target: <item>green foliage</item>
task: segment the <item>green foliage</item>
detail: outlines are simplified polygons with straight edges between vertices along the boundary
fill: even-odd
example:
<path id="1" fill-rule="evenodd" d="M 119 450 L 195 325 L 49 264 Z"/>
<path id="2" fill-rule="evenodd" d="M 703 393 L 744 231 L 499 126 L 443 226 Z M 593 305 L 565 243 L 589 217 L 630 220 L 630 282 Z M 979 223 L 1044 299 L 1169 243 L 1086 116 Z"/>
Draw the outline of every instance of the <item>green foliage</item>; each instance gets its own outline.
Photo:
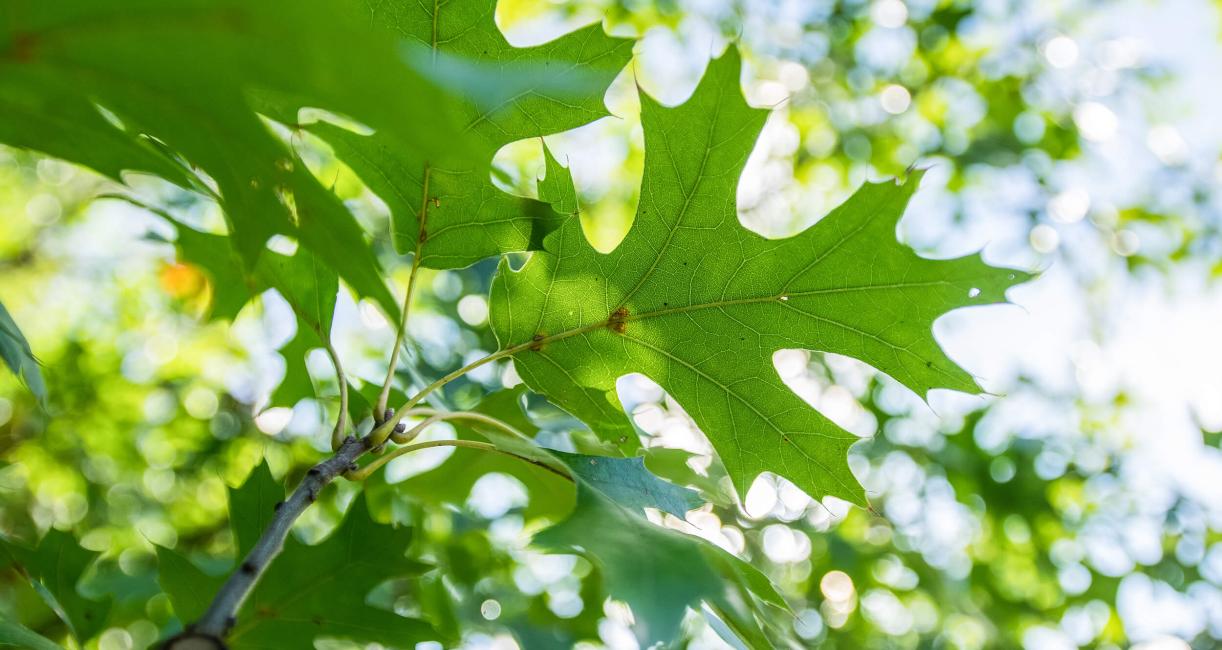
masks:
<path id="1" fill-rule="evenodd" d="M 19 624 L 0 617 L 0 646 L 9 646 L 31 650 L 61 650 L 59 645 Z"/>
<path id="2" fill-rule="evenodd" d="M 629 510 L 642 510 L 646 508 L 653 508 L 680 518 L 703 503 L 699 495 L 694 491 L 660 480 L 646 470 L 644 457 L 621 458 L 594 456 L 554 451 L 550 453 L 561 459 L 580 480 L 581 485 L 596 491 Z M 582 490 L 579 486 L 579 505 L 583 501 L 580 497 Z"/>
<path id="3" fill-rule="evenodd" d="M 494 2 L 457 1 L 437 4 L 369 2 L 369 13 L 376 28 L 406 39 L 428 76 L 458 92 L 457 98 L 438 109 L 456 121 L 474 141 L 471 151 L 436 155 L 414 148 L 403 148 L 383 134 L 360 135 L 323 121 L 310 127 L 311 132 L 328 141 L 337 153 L 391 208 L 394 247 L 402 253 L 415 252 L 417 263 L 434 268 L 458 268 L 500 253 L 538 249 L 543 235 L 555 225 L 556 216 L 544 202 L 509 195 L 491 185 L 491 159 L 498 149 L 511 142 L 565 131 L 608 115 L 602 100 L 607 87 L 631 57 L 632 41 L 607 36 L 599 25 L 591 25 L 545 44 L 527 48 L 511 47 L 493 21 Z M 520 85 L 505 82 L 520 77 Z"/>
<path id="4" fill-rule="evenodd" d="M 574 506 L 574 493 L 570 482 L 555 472 L 507 455 L 485 453 L 472 449 L 456 448 L 451 456 L 436 468 L 416 475 L 392 487 L 393 491 L 409 498 L 416 503 L 462 507 L 476 482 L 486 474 L 499 473 L 518 480 L 530 496 L 523 515 L 528 518 L 542 517 L 553 520 L 562 519 Z M 474 408 L 474 412 L 494 417 L 512 426 L 518 431 L 534 439 L 540 430 L 526 415 L 520 404 L 524 390 L 502 390 L 489 395 Z M 457 438 L 465 440 L 487 440 L 509 444 L 503 433 L 477 422 L 458 422 Z"/>
<path id="5" fill-rule="evenodd" d="M 275 480 L 266 461 L 256 467 L 238 489 L 228 489 L 229 518 L 233 533 L 236 551 L 235 558 L 239 559 L 246 556 L 256 543 L 263 530 L 271 520 L 276 508 L 284 500 L 285 494 L 283 486 Z"/>
<path id="6" fill-rule="evenodd" d="M 111 598 L 92 599 L 78 592 L 77 584 L 98 555 L 81 547 L 72 535 L 53 529 L 46 534 L 35 548 L 30 548 L 4 540 L 3 549 L 15 569 L 28 579 L 35 590 L 47 605 L 68 627 L 73 636 L 82 641 L 91 638 L 104 627 L 112 605 Z"/>
<path id="7" fill-rule="evenodd" d="M 858 439 L 810 409 L 781 381 L 772 365 L 772 353 L 783 348 L 816 349 L 858 357 L 922 394 L 936 387 L 977 392 L 976 382 L 945 355 L 932 337 L 933 320 L 955 307 L 1003 302 L 1005 288 L 1030 277 L 1023 273 L 986 266 L 978 255 L 943 261 L 925 260 L 895 241 L 895 227 L 920 176 L 905 184 L 869 183 L 817 225 L 794 237 L 770 241 L 740 226 L 735 211 L 736 182 L 767 113 L 747 106 L 738 87 L 740 61 L 734 51 L 713 62 L 690 100 L 671 110 L 642 95 L 646 162 L 641 204 L 632 230 L 612 254 L 601 255 L 586 242 L 579 220 L 570 218 L 517 273 L 504 263 L 492 292 L 493 326 L 504 347 L 515 350 L 518 370 L 529 385 L 578 415 L 608 409 L 600 394 L 614 390 L 616 379 L 627 371 L 646 373 L 683 404 L 713 443 L 741 495 L 763 470 L 784 475 L 813 496 L 834 495 L 864 506 L 867 500 L 847 467 L 846 451 Z"/>
<path id="8" fill-rule="evenodd" d="M 236 647 L 263 647 L 285 643 L 296 646 L 308 646 L 316 636 L 340 637 L 368 643 L 378 642 L 395 645 L 423 641 L 437 638 L 431 627 L 424 622 L 364 604 L 371 589 L 388 580 L 418 574 L 428 567 L 405 556 L 411 540 L 411 530 L 377 523 L 371 518 L 362 498 L 358 498 L 337 530 L 320 544 L 308 546 L 290 539 L 283 554 L 275 562 L 251 597 L 247 617 L 240 616 L 231 637 Z"/>
<path id="9" fill-rule="evenodd" d="M 764 637 L 756 618 L 767 620 L 766 604 L 785 609 L 784 600 L 756 569 L 703 540 L 654 525 L 645 518 L 641 508 L 646 506 L 674 512 L 696 503 L 692 494 L 645 474 L 639 460 L 584 457 L 563 455 L 578 481 L 576 509 L 566 520 L 536 536 L 533 543 L 546 550 L 584 552 L 602 569 L 610 596 L 628 603 L 639 618 L 634 631 L 644 645 L 674 640 L 687 607 L 697 607 L 704 601 L 722 611 L 733 611 L 736 620 L 748 626 L 742 640 Z M 607 480 L 614 475 L 623 480 Z"/>
<path id="10" fill-rule="evenodd" d="M 411 530 L 378 523 L 372 518 L 363 498 L 357 498 L 336 530 L 318 544 L 308 545 L 290 537 L 281 555 L 260 581 L 237 618 L 229 639 L 232 648 L 310 647 L 318 636 L 398 646 L 438 638 L 431 625 L 365 603 L 371 590 L 388 581 L 420 574 L 429 567 L 406 556 L 412 537 Z M 203 613 L 223 580 L 223 576 L 211 576 L 171 549 L 158 548 L 159 579 L 181 621 L 193 621 Z M 230 492 L 231 519 L 239 550 L 245 551 L 274 511 L 283 494 L 265 464 L 256 469 L 241 487 Z"/>
<path id="11" fill-rule="evenodd" d="M 0 356 L 11 371 L 19 377 L 40 402 L 45 404 L 47 397 L 45 384 L 38 363 L 28 343 L 4 305 L 0 302 Z"/>
<path id="12" fill-rule="evenodd" d="M 225 210 L 235 249 L 248 268 L 256 265 L 266 240 L 277 233 L 293 236 L 336 270 L 357 293 L 377 299 L 390 314 L 397 310 L 358 223 L 251 110 L 251 93 L 275 97 L 283 107 L 315 106 L 350 115 L 418 147 L 450 149 L 461 141 L 452 122 L 430 119 L 429 129 L 402 126 L 425 122 L 424 107 L 442 93 L 397 57 L 393 41 L 366 27 L 354 2 L 275 2 L 252 5 L 243 2 L 180 0 L 172 2 L 9 3 L 0 38 L 9 55 L 0 60 L 0 94 L 9 98 L 5 120 L 17 120 L 12 142 L 27 146 L 61 142 L 56 116 L 39 113 L 28 98 L 77 92 L 74 114 L 91 108 L 90 99 L 117 117 L 119 122 L 89 120 L 96 135 L 54 151 L 57 155 L 86 164 L 102 162 L 107 173 L 132 168 L 156 173 L 167 165 L 182 167 L 182 158 L 207 173 L 215 184 L 215 192 L 200 178 L 184 183 L 215 195 Z M 86 147 L 120 137 L 124 132 L 138 145 L 154 150 L 159 166 L 136 157 L 115 161 L 118 150 L 97 161 Z M 193 175 L 184 170 L 162 175 L 172 181 Z M 377 83 L 386 78 L 398 80 L 393 84 Z"/>
<path id="13" fill-rule="evenodd" d="M 921 396 L 938 387 L 978 393 L 976 381 L 947 357 L 932 335 L 933 321 L 955 308 L 1004 302 L 1006 289 L 1030 276 L 986 265 L 978 255 L 946 260 L 924 259 L 896 239 L 896 228 L 921 178 L 866 184 L 817 224 L 791 237 L 768 240 L 738 222 L 736 187 L 769 112 L 749 106 L 740 88 L 741 62 L 736 47 L 712 62 L 691 98 L 673 109 L 640 92 L 645 151 L 639 206 L 627 236 L 611 253 L 598 253 L 586 238 L 574 180 L 545 144 L 537 199 L 511 194 L 493 184 L 495 154 L 511 143 L 570 130 L 609 115 L 602 97 L 631 58 L 633 43 L 592 24 L 539 46 L 514 48 L 498 29 L 492 2 L 402 3 L 335 1 L 137 0 L 42 3 L 23 0 L 0 9 L 0 141 L 62 157 L 123 182 L 123 171 L 144 171 L 178 187 L 156 190 L 190 207 L 214 203 L 224 215 L 223 235 L 169 210 L 149 208 L 171 224 L 178 259 L 206 275 L 212 294 L 206 321 L 236 321 L 260 293 L 275 289 L 292 307 L 298 331 L 282 348 L 286 377 L 258 406 L 286 407 L 314 397 L 345 433 L 370 410 L 378 378 L 353 377 L 351 412 L 335 414 L 305 367 L 308 353 L 331 345 L 343 286 L 398 324 L 401 310 L 388 280 L 395 253 L 412 255 L 408 280 L 456 277 L 490 292 L 491 326 L 462 331 L 465 349 L 501 347 L 456 371 L 413 354 L 409 373 L 388 368 L 391 395 L 412 395 L 399 418 L 439 418 L 455 426 L 457 446 L 442 464 L 393 484 L 378 475 L 363 489 L 326 494 L 301 526 L 325 539 L 309 545 L 293 535 L 240 610 L 228 639 L 233 648 L 310 647 L 321 638 L 403 647 L 494 627 L 482 604 L 496 596 L 506 602 L 502 623 L 531 648 L 596 639 L 606 597 L 628 603 L 642 644 L 682 642 L 688 610 L 699 611 L 726 640 L 758 649 L 791 643 L 793 611 L 774 584 L 789 576 L 763 562 L 757 531 L 739 547 L 758 567 L 710 541 L 675 530 L 692 510 L 744 528 L 737 502 L 762 472 L 784 476 L 812 497 L 836 496 L 864 507 L 867 498 L 848 466 L 848 449 L 859 440 L 808 405 L 777 375 L 772 354 L 783 349 L 819 350 L 858 358 Z M 264 461 L 228 497 L 228 525 L 161 495 L 154 507 L 187 521 L 155 547 L 156 568 L 116 559 L 147 604 L 86 598 L 76 585 L 99 556 L 54 527 L 35 549 L 5 546 L 47 605 L 81 643 L 93 642 L 111 617 L 156 619 L 158 633 L 172 633 L 201 618 L 228 571 L 239 570 L 286 493 Z M 267 440 L 248 421 L 254 405 L 227 398 L 193 427 L 179 427 L 179 414 L 139 421 L 138 483 L 186 492 L 176 471 L 241 473 Z M 633 371 L 654 379 L 684 407 L 711 442 L 717 456 L 697 472 L 692 452 L 643 446 L 616 392 L 616 380 Z M 534 534 L 530 549 L 508 547 L 465 507 L 476 484 L 493 473 L 516 480 L 528 498 L 505 519 Z M 573 559 L 580 612 L 561 612 L 542 590 L 527 594 L 518 572 L 537 551 Z M 41 401 L 47 394 L 28 344 L 0 305 L 0 348 L 6 362 Z M 467 371 L 511 357 L 526 386 L 499 390 L 496 381 L 470 381 L 465 391 L 436 391 Z M 389 207 L 391 249 L 378 246 L 380 222 L 352 208 L 360 191 L 338 161 Z M 107 501 L 99 485 L 118 469 L 80 453 L 93 501 Z M 162 393 L 133 395 L 108 410 L 128 414 L 154 413 Z M 528 387 L 577 420 L 552 412 L 551 422 L 523 409 Z M 38 632 L 0 621 L 0 643 L 42 644 Z M 188 401 L 189 366 L 159 389 Z M 80 387 L 61 393 L 95 407 L 110 395 Z M 285 447 L 293 476 L 319 454 Z M 788 581 L 791 596 L 818 598 L 817 588 L 805 578 Z M 297 245 L 292 255 L 267 250 L 277 234 Z M 133 534 L 116 504 L 112 526 Z M 456 310 L 433 290 L 434 309 Z M 421 269 L 466 269 L 446 277 Z M 202 503 L 209 485 L 190 484 Z"/>

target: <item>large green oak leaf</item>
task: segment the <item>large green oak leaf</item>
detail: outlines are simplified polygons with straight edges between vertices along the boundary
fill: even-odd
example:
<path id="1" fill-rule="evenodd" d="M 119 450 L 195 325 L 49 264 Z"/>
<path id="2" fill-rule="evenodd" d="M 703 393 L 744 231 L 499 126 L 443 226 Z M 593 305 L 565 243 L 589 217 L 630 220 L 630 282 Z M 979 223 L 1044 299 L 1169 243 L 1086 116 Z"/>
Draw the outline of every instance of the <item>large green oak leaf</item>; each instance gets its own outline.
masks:
<path id="1" fill-rule="evenodd" d="M 491 291 L 492 325 L 503 349 L 512 350 L 517 370 L 528 385 L 579 417 L 588 411 L 605 415 L 618 376 L 637 371 L 655 380 L 682 404 L 713 444 L 741 496 L 764 470 L 787 477 L 815 498 L 831 495 L 865 506 L 865 495 L 847 465 L 847 449 L 858 440 L 809 406 L 783 383 L 773 364 L 773 354 L 780 349 L 809 349 L 851 356 L 871 364 L 920 394 L 939 387 L 977 393 L 977 382 L 943 353 L 932 333 L 933 321 L 951 309 L 1005 301 L 1005 289 L 1030 277 L 1021 271 L 989 267 L 978 254 L 949 260 L 926 260 L 896 240 L 896 228 L 920 175 L 903 182 L 868 183 L 813 226 L 789 238 L 768 239 L 742 226 L 736 214 L 736 185 L 768 112 L 748 106 L 739 88 L 740 58 L 734 49 L 712 63 L 690 100 L 671 109 L 641 95 L 646 154 L 641 199 L 633 225 L 620 246 L 606 255 L 595 250 L 584 237 L 578 218 L 569 218 L 517 272 L 504 261 Z"/>

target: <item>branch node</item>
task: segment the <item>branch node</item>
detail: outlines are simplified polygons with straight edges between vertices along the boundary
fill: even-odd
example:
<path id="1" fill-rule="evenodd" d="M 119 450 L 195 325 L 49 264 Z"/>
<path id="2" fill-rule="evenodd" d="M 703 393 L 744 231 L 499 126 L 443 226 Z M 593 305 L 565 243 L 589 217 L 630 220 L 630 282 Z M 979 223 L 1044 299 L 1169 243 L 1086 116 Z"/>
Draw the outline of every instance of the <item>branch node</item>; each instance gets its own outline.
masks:
<path id="1" fill-rule="evenodd" d="M 228 646 L 218 637 L 208 634 L 194 632 L 189 629 L 167 640 L 161 645 L 161 650 L 229 650 Z"/>

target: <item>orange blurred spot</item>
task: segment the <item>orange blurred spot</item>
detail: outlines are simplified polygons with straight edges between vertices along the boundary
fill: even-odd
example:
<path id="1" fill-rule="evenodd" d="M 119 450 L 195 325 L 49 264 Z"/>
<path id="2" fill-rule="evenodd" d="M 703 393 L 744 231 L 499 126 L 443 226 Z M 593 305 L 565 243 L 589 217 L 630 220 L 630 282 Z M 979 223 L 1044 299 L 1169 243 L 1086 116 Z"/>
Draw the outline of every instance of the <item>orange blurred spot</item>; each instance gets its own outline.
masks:
<path id="1" fill-rule="evenodd" d="M 175 298 L 186 299 L 198 296 L 207 288 L 207 278 L 197 267 L 182 263 L 174 263 L 164 265 L 159 274 L 159 281 L 164 291 Z"/>

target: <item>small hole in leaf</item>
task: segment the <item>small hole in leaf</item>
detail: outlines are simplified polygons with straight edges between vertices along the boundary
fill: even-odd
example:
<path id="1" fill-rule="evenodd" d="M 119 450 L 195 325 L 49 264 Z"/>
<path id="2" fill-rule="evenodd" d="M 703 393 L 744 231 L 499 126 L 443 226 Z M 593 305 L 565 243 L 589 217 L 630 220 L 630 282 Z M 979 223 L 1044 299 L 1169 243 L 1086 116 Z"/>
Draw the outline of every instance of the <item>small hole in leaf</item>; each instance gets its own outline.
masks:
<path id="1" fill-rule="evenodd" d="M 976 298 L 981 293 L 979 288 L 974 287 L 969 290 L 968 295 L 969 298 Z"/>

